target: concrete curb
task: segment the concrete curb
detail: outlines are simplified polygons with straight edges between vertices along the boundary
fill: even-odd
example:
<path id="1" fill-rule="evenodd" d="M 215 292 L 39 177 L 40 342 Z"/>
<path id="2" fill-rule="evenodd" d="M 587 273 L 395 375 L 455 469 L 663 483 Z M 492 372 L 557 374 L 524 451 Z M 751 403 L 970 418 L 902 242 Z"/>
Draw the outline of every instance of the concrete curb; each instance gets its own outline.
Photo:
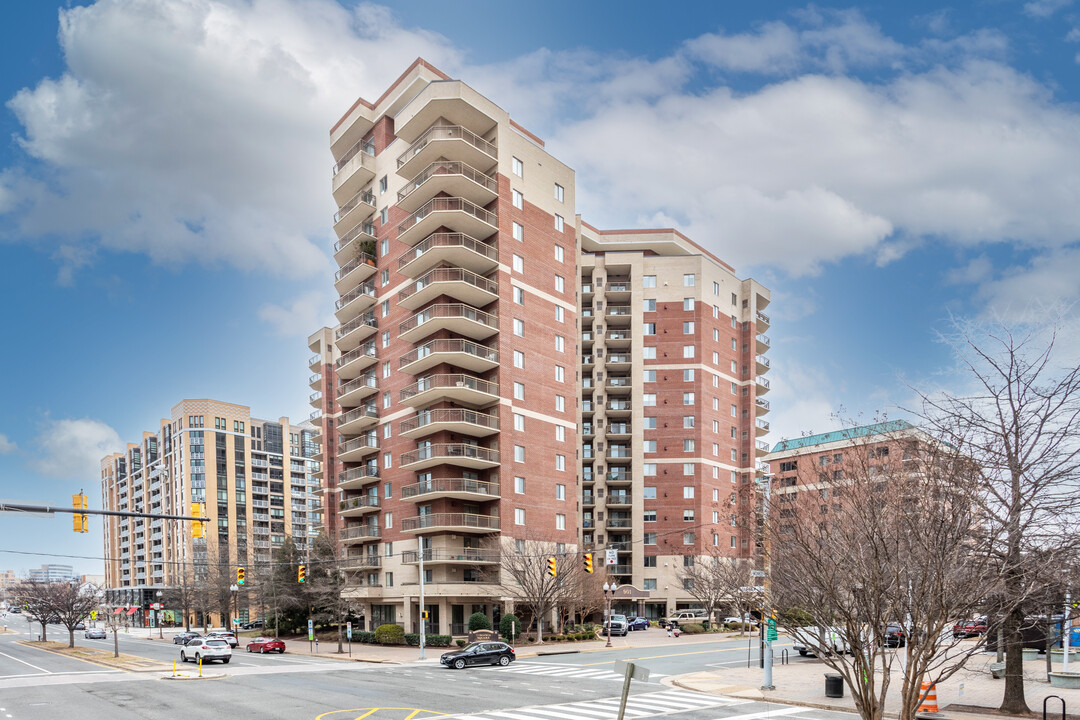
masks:
<path id="1" fill-rule="evenodd" d="M 569 649 L 567 650 L 542 651 L 536 652 L 536 656 L 553 656 L 574 654 L 578 654 L 583 651 L 579 649 Z"/>
<path id="2" fill-rule="evenodd" d="M 38 646 L 31 641 L 18 641 L 17 644 L 40 651 L 89 663 L 115 670 L 119 670 L 125 672 L 162 672 L 162 667 L 150 669 L 136 669 L 121 665 L 74 655 Z M 155 662 L 151 659 L 138 656 L 129 656 L 150 662 Z"/>
<path id="3" fill-rule="evenodd" d="M 169 681 L 187 681 L 210 680 L 223 679 L 229 677 L 225 674 L 217 674 L 213 675 L 194 676 L 182 675 L 173 676 L 171 675 L 164 676 L 158 679 Z"/>

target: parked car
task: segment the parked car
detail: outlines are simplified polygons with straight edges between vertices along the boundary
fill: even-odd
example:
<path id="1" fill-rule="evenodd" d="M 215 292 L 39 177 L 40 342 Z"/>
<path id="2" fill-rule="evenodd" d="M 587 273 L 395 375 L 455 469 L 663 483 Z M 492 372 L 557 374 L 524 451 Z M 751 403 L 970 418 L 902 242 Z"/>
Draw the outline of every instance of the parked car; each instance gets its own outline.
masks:
<path id="1" fill-rule="evenodd" d="M 903 627 L 897 623 L 889 623 L 884 630 L 885 646 L 898 648 L 906 646 L 906 636 Z"/>
<path id="2" fill-rule="evenodd" d="M 603 628 L 603 634 L 606 635 L 610 634 L 613 635 L 625 636 L 629 633 L 627 617 L 621 614 L 611 614 L 609 621 L 604 621 Z"/>
<path id="3" fill-rule="evenodd" d="M 107 635 L 105 628 L 90 628 L 85 630 L 84 635 L 84 639 L 105 639 Z"/>
<path id="4" fill-rule="evenodd" d="M 661 619 L 660 624 L 664 626 L 678 627 L 679 625 L 696 623 L 703 624 L 709 621 L 708 613 L 704 610 L 700 609 L 691 609 L 687 610 L 680 610 L 667 617 Z"/>
<path id="5" fill-rule="evenodd" d="M 247 643 L 246 648 L 248 653 L 257 651 L 261 653 L 274 652 L 285 653 L 285 642 L 279 639 L 268 637 L 257 637 Z"/>
<path id="6" fill-rule="evenodd" d="M 958 621 L 953 628 L 953 634 L 954 638 L 978 637 L 984 635 L 987 631 L 987 623 L 986 618 L 976 618 Z"/>
<path id="7" fill-rule="evenodd" d="M 647 618 L 638 616 L 630 619 L 628 625 L 629 631 L 646 630 L 649 628 L 649 622 Z"/>
<path id="8" fill-rule="evenodd" d="M 255 629 L 262 629 L 264 626 L 264 621 L 260 620 L 258 620 L 251 622 L 247 623 L 242 626 L 242 629 L 246 630 Z"/>
<path id="9" fill-rule="evenodd" d="M 81 621 L 75 625 L 73 629 L 76 630 L 85 630 L 86 628 L 85 623 Z"/>
<path id="10" fill-rule="evenodd" d="M 841 628 L 832 627 L 820 628 L 812 626 L 793 629 L 792 636 L 794 641 L 793 648 L 802 656 L 812 655 L 816 657 L 820 654 L 843 654 L 849 652 L 849 644 L 845 638 Z"/>
<path id="11" fill-rule="evenodd" d="M 506 666 L 515 659 L 514 649 L 504 642 L 475 642 L 467 645 L 459 650 L 443 654 L 440 658 L 440 663 L 449 668 L 462 669 L 467 666 L 494 664 Z"/>
<path id="12" fill-rule="evenodd" d="M 727 617 L 723 619 L 724 624 L 738 623 L 746 625 L 752 628 L 756 628 L 758 625 L 758 621 L 750 615 L 744 615 L 742 619 L 736 616 Z"/>
<path id="13" fill-rule="evenodd" d="M 200 637 L 199 632 L 186 631 L 173 636 L 173 644 L 184 645 L 191 639 Z"/>
<path id="14" fill-rule="evenodd" d="M 230 644 L 223 639 L 205 637 L 190 639 L 182 648 L 180 654 L 181 661 L 186 662 L 190 660 L 197 662 L 201 660 L 205 663 L 218 660 L 225 664 L 230 663 L 232 652 Z"/>
<path id="15" fill-rule="evenodd" d="M 212 638 L 225 640 L 229 644 L 230 648 L 237 648 L 239 643 L 234 633 L 230 631 L 212 631 L 207 634 L 207 638 Z"/>

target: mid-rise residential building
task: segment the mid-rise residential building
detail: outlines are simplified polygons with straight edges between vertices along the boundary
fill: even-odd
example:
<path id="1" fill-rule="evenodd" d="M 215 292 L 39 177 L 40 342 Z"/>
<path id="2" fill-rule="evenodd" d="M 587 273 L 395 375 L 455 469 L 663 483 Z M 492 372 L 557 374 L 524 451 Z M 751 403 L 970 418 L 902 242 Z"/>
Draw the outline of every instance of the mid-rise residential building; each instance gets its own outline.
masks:
<path id="1" fill-rule="evenodd" d="M 43 564 L 38 568 L 28 570 L 28 580 L 39 582 L 67 582 L 75 578 L 74 570 L 73 566 L 58 564 Z"/>
<path id="2" fill-rule="evenodd" d="M 615 550 L 610 580 L 647 589 L 651 616 L 695 603 L 677 580 L 676 566 L 712 552 L 749 557 L 754 549 L 731 516 L 754 510 L 731 502 L 737 486 L 750 484 L 764 451 L 767 329 L 769 292 L 675 231 L 600 231 L 580 221 L 575 209 L 575 174 L 502 108 L 419 59 L 374 103 L 360 99 L 331 130 L 333 216 L 337 327 L 320 329 L 309 338 L 313 418 L 319 427 L 327 526 L 339 540 L 350 575 L 349 595 L 372 625 L 395 621 L 413 630 L 422 611 L 429 612 L 431 631 L 461 633 L 471 612 L 484 611 L 497 620 L 504 607 L 499 553 L 519 552 L 529 540 L 543 540 L 566 552 Z"/>
<path id="3" fill-rule="evenodd" d="M 156 593 L 187 583 L 205 583 L 213 568 L 269 566 L 274 549 L 289 541 L 305 552 L 318 534 L 319 517 L 315 427 L 306 421 L 294 426 L 286 416 L 274 421 L 252 418 L 249 407 L 208 399 L 192 399 L 180 401 L 154 432 L 144 432 L 141 441 L 101 460 L 103 509 L 191 516 L 193 503 L 204 504 L 207 520 L 202 538 L 194 538 L 190 521 L 143 518 L 109 517 L 105 518 L 106 598 L 108 603 L 146 609 L 149 603 L 162 600 Z M 245 595 L 237 599 L 241 621 L 249 617 Z M 221 625 L 228 620 L 214 616 L 210 621 Z"/>

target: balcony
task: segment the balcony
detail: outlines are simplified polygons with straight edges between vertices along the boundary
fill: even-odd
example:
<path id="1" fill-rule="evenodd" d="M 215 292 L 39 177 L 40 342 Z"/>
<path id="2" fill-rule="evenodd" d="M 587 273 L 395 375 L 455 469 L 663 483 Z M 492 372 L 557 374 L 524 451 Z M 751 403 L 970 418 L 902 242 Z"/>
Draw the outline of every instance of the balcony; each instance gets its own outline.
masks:
<path id="1" fill-rule="evenodd" d="M 340 379 L 347 380 L 357 378 L 377 362 L 375 342 L 370 342 L 343 354 L 336 360 L 337 373 Z"/>
<path id="2" fill-rule="evenodd" d="M 439 565 L 458 564 L 476 565 L 497 564 L 501 562 L 501 556 L 498 550 L 484 550 L 471 548 L 451 549 L 429 549 L 423 551 L 423 560 L 425 564 Z M 402 564 L 418 564 L 420 559 L 420 553 L 416 551 L 406 551 L 402 553 Z"/>
<path id="3" fill-rule="evenodd" d="M 498 231 L 498 222 L 496 214 L 487 210 L 464 198 L 450 197 L 440 197 L 432 199 L 398 225 L 398 240 L 408 245 L 413 245 L 435 232 L 440 227 L 481 239 L 486 238 Z"/>
<path id="4" fill-rule="evenodd" d="M 339 297 L 335 304 L 335 316 L 340 323 L 347 323 L 362 313 L 371 309 L 377 303 L 375 285 L 371 282 L 366 282 L 355 287 Z"/>
<path id="5" fill-rule="evenodd" d="M 348 526 L 339 530 L 339 539 L 343 544 L 350 545 L 379 540 L 380 534 L 378 526 L 368 523 Z"/>
<path id="6" fill-rule="evenodd" d="M 340 206 L 359 192 L 368 183 L 375 178 L 374 144 L 361 140 L 351 147 L 332 168 L 332 192 L 335 200 Z"/>
<path id="7" fill-rule="evenodd" d="M 757 394 L 761 395 L 768 392 L 771 387 L 770 381 L 766 378 L 760 375 L 755 377 L 756 389 Z"/>
<path id="8" fill-rule="evenodd" d="M 322 392 L 314 392 L 309 397 L 309 404 L 319 409 L 322 405 Z"/>
<path id="9" fill-rule="evenodd" d="M 622 422 L 614 422 L 609 425 L 606 433 L 608 437 L 627 436 L 632 435 L 632 427 L 630 423 Z"/>
<path id="10" fill-rule="evenodd" d="M 755 444 L 756 456 L 760 457 L 766 454 L 768 454 L 770 446 L 767 442 L 760 440 L 755 440 Z"/>
<path id="11" fill-rule="evenodd" d="M 581 366 L 592 367 L 595 363 L 595 358 L 591 355 L 584 355 L 581 359 Z"/>
<path id="12" fill-rule="evenodd" d="M 605 384 L 605 387 L 609 395 L 625 395 L 630 393 L 632 389 L 632 379 L 629 377 L 609 376 Z"/>
<path id="13" fill-rule="evenodd" d="M 758 397 L 760 398 L 755 398 L 756 414 L 760 415 L 768 413 L 770 409 L 770 404 L 768 400 Z"/>
<path id="14" fill-rule="evenodd" d="M 320 369 L 323 363 L 322 354 L 315 354 L 309 358 L 308 363 L 309 369 Z"/>
<path id="15" fill-rule="evenodd" d="M 591 492 L 583 493 L 582 500 L 582 506 L 591 506 L 595 505 L 595 496 Z M 592 521 L 589 520 L 583 520 L 583 526 L 587 528 L 592 526 L 584 524 Z"/>
<path id="16" fill-rule="evenodd" d="M 436 478 L 405 486 L 401 490 L 402 500 L 414 502 L 428 502 L 442 498 L 481 502 L 499 499 L 500 485 L 496 482 L 486 482 L 468 478 L 444 477 Z"/>
<path id="17" fill-rule="evenodd" d="M 632 505 L 632 497 L 631 493 L 623 492 L 617 493 L 610 493 L 606 501 L 606 505 L 609 507 L 622 507 Z"/>
<path id="18" fill-rule="evenodd" d="M 450 532 L 473 533 L 485 534 L 500 531 L 500 517 L 466 513 L 432 513 L 409 518 L 404 518 L 401 529 L 403 533 L 438 532 L 443 531 Z"/>
<path id="19" fill-rule="evenodd" d="M 379 476 L 378 465 L 371 464 L 352 468 L 338 474 L 338 478 L 337 487 L 342 490 L 358 490 L 378 480 Z"/>
<path id="20" fill-rule="evenodd" d="M 397 173 L 403 177 L 412 177 L 421 169 L 438 159 L 443 158 L 465 162 L 474 167 L 483 168 L 491 168 L 497 161 L 497 147 L 492 143 L 483 139 L 465 127 L 457 126 L 434 126 L 429 128 L 403 153 L 397 158 Z"/>
<path id="21" fill-rule="evenodd" d="M 321 373 L 315 373 L 309 377 L 309 386 L 313 389 L 317 389 L 321 387 L 322 381 L 322 377 Z"/>
<path id="22" fill-rule="evenodd" d="M 343 462 L 359 462 L 366 456 L 378 451 L 378 447 L 377 440 L 374 434 L 370 433 L 366 435 L 348 440 L 340 444 L 338 450 L 339 459 Z"/>
<path id="23" fill-rule="evenodd" d="M 613 354 L 609 354 L 605 360 L 605 364 L 609 370 L 628 370 L 633 362 L 630 354 L 614 353 Z"/>
<path id="24" fill-rule="evenodd" d="M 629 518 L 625 518 L 609 517 L 606 523 L 606 527 L 610 529 L 630 529 L 633 521 Z"/>
<path id="25" fill-rule="evenodd" d="M 349 552 L 341 561 L 340 567 L 346 571 L 353 571 L 376 570 L 381 568 L 381 557 L 373 554 L 360 552 L 355 554 Z"/>
<path id="26" fill-rule="evenodd" d="M 345 353 L 361 345 L 365 340 L 377 333 L 378 324 L 374 313 L 370 311 L 339 326 L 335 332 L 336 344 L 341 352 Z"/>
<path id="27" fill-rule="evenodd" d="M 594 427 L 591 422 L 586 422 L 582 424 L 581 433 L 583 437 L 591 437 L 595 435 Z"/>
<path id="28" fill-rule="evenodd" d="M 768 433 L 770 429 L 770 424 L 767 420 L 760 418 L 755 418 L 755 425 L 756 435 L 760 436 Z"/>
<path id="29" fill-rule="evenodd" d="M 623 463 L 632 461 L 632 453 L 629 446 L 619 445 L 610 445 L 607 450 L 605 457 L 609 463 Z"/>
<path id="30" fill-rule="evenodd" d="M 609 486 L 614 485 L 632 484 L 633 480 L 631 471 L 609 472 L 605 474 L 604 479 Z"/>
<path id="31" fill-rule="evenodd" d="M 406 309 L 415 310 L 444 295 L 477 307 L 487 305 L 498 299 L 498 285 L 496 281 L 462 268 L 450 268 L 442 267 L 431 270 L 412 284 L 398 293 L 398 304 Z"/>
<path id="32" fill-rule="evenodd" d="M 616 301 L 622 301 L 629 302 L 631 298 L 632 287 L 629 279 L 623 279 L 617 280 L 609 277 L 606 289 L 606 297 L 609 302 Z"/>
<path id="33" fill-rule="evenodd" d="M 755 338 L 756 342 L 756 353 L 762 353 L 767 352 L 771 344 L 770 338 L 768 336 L 761 334 L 757 334 Z"/>
<path id="34" fill-rule="evenodd" d="M 499 451 L 464 443 L 446 443 L 444 444 L 433 444 L 402 453 L 400 460 L 401 468 L 416 471 L 439 465 L 448 464 L 473 469 L 483 469 L 497 467 L 501 461 Z"/>
<path id="35" fill-rule="evenodd" d="M 632 310 L 630 305 L 608 305 L 604 311 L 605 319 L 609 326 L 624 326 L 629 325 L 632 318 Z"/>
<path id="36" fill-rule="evenodd" d="M 337 389 L 337 402 L 343 407 L 356 407 L 362 404 L 364 399 L 376 393 L 378 388 L 375 374 L 370 374 L 341 384 Z"/>
<path id="37" fill-rule="evenodd" d="M 369 513 L 378 511 L 379 507 L 379 499 L 377 495 L 363 495 L 357 497 L 349 498 L 339 501 L 339 515 L 343 517 L 358 517 Z"/>
<path id="38" fill-rule="evenodd" d="M 440 401 L 448 401 L 478 407 L 484 407 L 499 402 L 499 385 L 470 375 L 460 374 L 438 374 L 424 377 L 400 390 L 400 402 L 411 407 L 424 407 Z"/>
<path id="39" fill-rule="evenodd" d="M 433 333 L 444 330 L 476 340 L 484 340 L 498 332 L 497 317 L 493 314 L 479 310 L 469 305 L 459 304 L 436 304 L 428 307 L 399 324 L 399 338 L 408 342 L 417 342 Z"/>
<path id="40" fill-rule="evenodd" d="M 763 355 L 758 354 L 756 357 L 756 369 L 757 373 L 762 374 L 768 371 L 770 367 L 770 363 L 769 359 Z"/>
<path id="41" fill-rule="evenodd" d="M 398 257 L 398 271 L 407 276 L 416 277 L 438 265 L 447 264 L 468 269 L 479 274 L 485 274 L 498 267 L 498 249 L 461 233 L 434 233 Z"/>
<path id="42" fill-rule="evenodd" d="M 449 339 L 436 339 L 414 349 L 399 359 L 399 369 L 403 372 L 414 375 L 425 371 L 435 366 L 446 363 L 475 372 L 487 372 L 499 366 L 499 354 L 497 350 L 465 339 L 451 338 Z"/>
<path id="43" fill-rule="evenodd" d="M 615 565 L 605 566 L 607 573 L 613 575 L 625 575 L 629 576 L 632 575 L 632 565 L 626 564 L 617 564 Z"/>
<path id="44" fill-rule="evenodd" d="M 770 316 L 760 311 L 756 311 L 756 315 L 755 316 L 758 329 L 766 329 L 770 326 L 771 322 Z"/>
<path id="45" fill-rule="evenodd" d="M 334 229 L 338 237 L 342 237 L 362 222 L 369 219 L 374 213 L 376 200 L 373 193 L 361 190 L 339 207 L 333 218 Z"/>
<path id="46" fill-rule="evenodd" d="M 606 413 L 611 416 L 628 416 L 632 411 L 631 401 L 613 400 L 607 403 L 606 409 Z"/>
<path id="47" fill-rule="evenodd" d="M 632 341 L 632 333 L 628 330 L 621 330 L 619 331 L 610 331 L 605 334 L 605 342 L 608 348 L 629 349 Z"/>
<path id="48" fill-rule="evenodd" d="M 401 421 L 398 432 L 402 436 L 412 438 L 423 437 L 437 432 L 444 431 L 475 437 L 486 437 L 499 432 L 499 417 L 463 408 L 446 408 L 440 409 L 422 410 L 414 417 Z"/>
<path id="49" fill-rule="evenodd" d="M 359 407 L 349 410 L 342 415 L 338 421 L 337 428 L 340 433 L 347 435 L 355 435 L 377 424 L 378 420 L 378 408 L 373 403 L 365 406 Z"/>
<path id="50" fill-rule="evenodd" d="M 376 240 L 373 235 L 375 227 L 369 223 L 363 223 L 348 233 L 342 238 L 334 243 L 333 247 L 335 260 L 339 266 L 343 266 L 356 259 L 365 255 L 370 256 L 374 249 Z"/>
<path id="51" fill-rule="evenodd" d="M 495 178 L 481 172 L 466 163 L 455 161 L 437 160 L 426 167 L 407 184 L 398 194 L 397 206 L 406 212 L 413 212 L 440 193 L 445 193 L 451 196 L 464 198 L 480 206 L 487 205 L 498 197 L 498 186 Z"/>

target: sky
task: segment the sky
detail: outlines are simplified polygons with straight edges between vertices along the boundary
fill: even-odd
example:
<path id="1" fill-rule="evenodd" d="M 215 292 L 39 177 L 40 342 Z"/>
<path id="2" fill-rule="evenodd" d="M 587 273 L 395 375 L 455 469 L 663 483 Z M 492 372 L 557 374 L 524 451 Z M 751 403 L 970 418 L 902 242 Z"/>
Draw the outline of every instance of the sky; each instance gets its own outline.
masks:
<path id="1" fill-rule="evenodd" d="M 329 129 L 359 96 L 373 101 L 418 56 L 493 99 L 576 171 L 578 211 L 594 227 L 675 227 L 772 290 L 770 441 L 834 429 L 840 419 L 903 417 L 917 389 L 961 390 L 952 351 L 941 339 L 955 320 L 1019 322 L 1058 317 L 1074 341 L 1080 281 L 1080 0 L 977 0 L 968 3 L 690 2 L 664 5 L 629 2 L 451 3 L 420 0 L 395 6 L 327 0 L 101 0 L 94 3 L 5 3 L 0 15 L 0 297 L 5 307 L 0 375 L 0 499 L 66 504 L 80 488 L 100 507 L 99 459 L 148 430 L 181 398 L 210 397 L 251 406 L 256 417 L 308 416 L 307 334 L 333 322 Z M 20 572 L 50 560 L 101 573 L 101 524 L 92 518 L 90 534 L 74 535 L 68 518 L 1 517 L 0 568 Z"/>

